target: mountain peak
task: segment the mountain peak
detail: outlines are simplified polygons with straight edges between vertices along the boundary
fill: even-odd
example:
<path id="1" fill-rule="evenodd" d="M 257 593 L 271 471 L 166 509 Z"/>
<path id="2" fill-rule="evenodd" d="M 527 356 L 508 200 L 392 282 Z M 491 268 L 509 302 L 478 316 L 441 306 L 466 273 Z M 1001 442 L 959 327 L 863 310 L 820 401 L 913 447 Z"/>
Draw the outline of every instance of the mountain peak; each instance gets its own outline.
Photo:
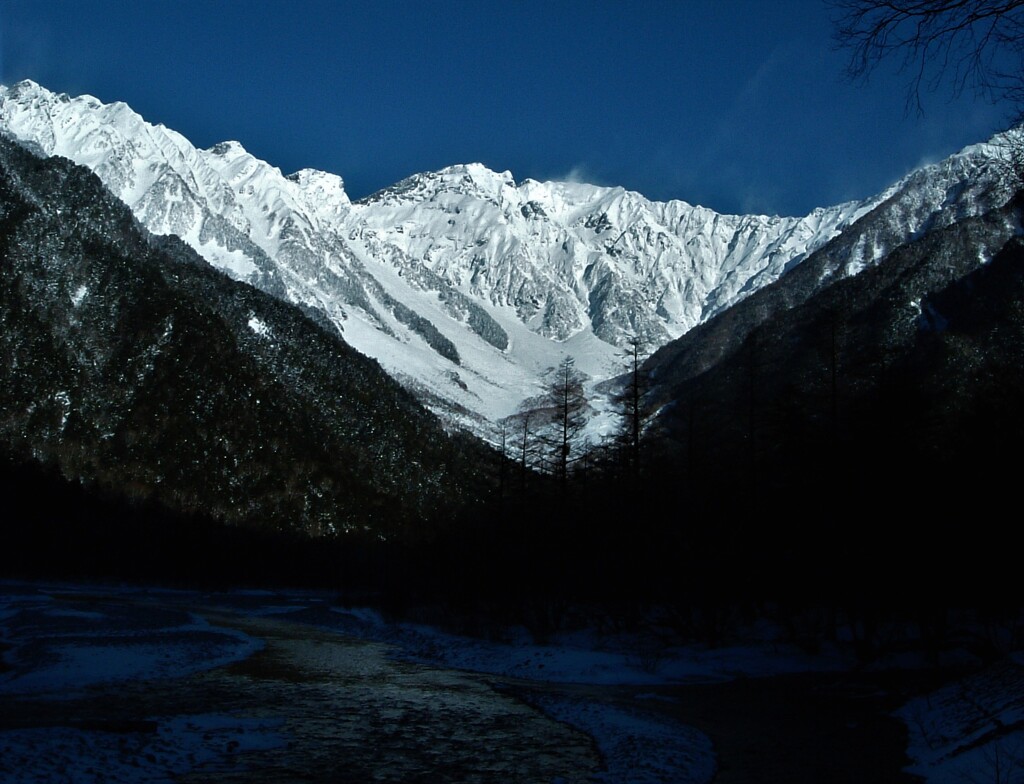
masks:
<path id="1" fill-rule="evenodd" d="M 303 186 L 326 183 L 342 185 L 344 180 L 339 175 L 324 171 L 310 168 L 305 168 L 288 175 L 287 179 Z"/>
<path id="2" fill-rule="evenodd" d="M 343 178 L 335 174 L 310 168 L 306 168 L 288 175 L 286 179 L 296 184 L 319 201 L 331 200 L 349 204 L 349 198 L 345 191 Z"/>
<path id="3" fill-rule="evenodd" d="M 498 181 L 511 187 L 517 187 L 511 171 L 507 170 L 500 172 L 491 169 L 482 163 L 474 162 L 463 164 L 456 164 L 439 170 L 438 174 L 445 175 L 463 175 L 468 176 L 479 182 L 489 182 Z"/>
<path id="4" fill-rule="evenodd" d="M 4 95 L 8 98 L 15 101 L 25 103 L 40 99 L 47 100 L 52 100 L 55 95 L 32 80 L 27 79 L 18 82 L 10 86 L 0 86 L 0 95 Z"/>
<path id="5" fill-rule="evenodd" d="M 65 103 L 78 102 L 93 107 L 101 107 L 105 105 L 97 98 L 87 93 L 73 98 L 66 93 L 54 93 L 33 80 L 29 79 L 24 79 L 10 86 L 0 85 L 0 95 L 22 104 L 42 103 L 51 104 L 55 102 Z M 119 106 L 124 106 L 124 104 L 115 104 Z"/>
<path id="6" fill-rule="evenodd" d="M 421 172 L 410 176 L 388 187 L 360 199 L 358 204 L 389 203 L 416 201 L 444 192 L 483 198 L 490 201 L 497 201 L 505 189 L 514 191 L 517 187 L 511 171 L 495 172 L 482 163 L 465 163 L 451 165 L 435 171 Z"/>
<path id="7" fill-rule="evenodd" d="M 24 79 L 10 86 L 3 86 L 3 89 L 16 96 L 41 93 L 48 95 L 53 95 L 50 91 L 31 79 Z"/>
<path id="8" fill-rule="evenodd" d="M 232 140 L 227 140 L 214 145 L 208 149 L 208 152 L 221 157 L 236 157 L 242 155 L 248 154 L 240 142 Z"/>

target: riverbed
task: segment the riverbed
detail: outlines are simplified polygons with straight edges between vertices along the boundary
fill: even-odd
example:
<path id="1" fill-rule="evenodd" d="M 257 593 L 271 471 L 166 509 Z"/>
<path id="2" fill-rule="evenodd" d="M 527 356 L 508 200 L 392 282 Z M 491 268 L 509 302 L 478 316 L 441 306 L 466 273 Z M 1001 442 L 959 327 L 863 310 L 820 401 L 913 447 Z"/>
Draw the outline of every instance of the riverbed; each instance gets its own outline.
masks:
<path id="1" fill-rule="evenodd" d="M 611 782 L 615 784 L 748 784 L 755 782 L 919 782 L 908 771 L 908 723 L 894 713 L 916 695 L 937 687 L 932 673 L 900 670 L 856 671 L 840 656 L 806 657 L 778 646 L 694 651 L 663 661 L 580 637 L 573 646 L 524 640 L 485 641 L 446 634 L 432 628 L 387 621 L 372 611 L 337 607 L 326 594 L 249 591 L 211 593 L 100 586 L 0 583 L 0 782 L 562 782 Z"/>

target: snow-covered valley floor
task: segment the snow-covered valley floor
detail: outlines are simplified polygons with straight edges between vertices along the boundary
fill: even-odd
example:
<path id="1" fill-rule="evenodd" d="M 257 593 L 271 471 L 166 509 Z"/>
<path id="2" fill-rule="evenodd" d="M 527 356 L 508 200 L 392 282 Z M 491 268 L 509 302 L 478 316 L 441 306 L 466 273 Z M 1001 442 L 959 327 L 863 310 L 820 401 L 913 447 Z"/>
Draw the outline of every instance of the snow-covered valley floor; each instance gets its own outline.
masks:
<path id="1" fill-rule="evenodd" d="M 941 752 L 957 757 L 952 716 L 963 718 L 962 689 L 931 692 L 926 674 L 903 671 L 854 672 L 839 653 L 810 657 L 776 644 L 712 650 L 661 650 L 656 657 L 586 635 L 565 636 L 540 646 L 526 639 L 485 642 L 446 634 L 426 626 L 387 622 L 373 611 L 339 609 L 326 594 L 255 592 L 211 593 L 0 582 L 0 782 L 291 782 L 606 782 L 628 784 L 782 781 L 916 781 L 903 767 L 934 781 L 953 780 Z M 1009 662 L 973 694 L 992 694 L 996 721 L 1014 719 L 1024 701 L 1023 669 Z M 975 701 L 971 705 L 971 738 L 993 721 Z M 959 764 L 988 764 L 984 742 Z M 996 735 L 1002 749 L 1017 736 L 1003 730 Z"/>

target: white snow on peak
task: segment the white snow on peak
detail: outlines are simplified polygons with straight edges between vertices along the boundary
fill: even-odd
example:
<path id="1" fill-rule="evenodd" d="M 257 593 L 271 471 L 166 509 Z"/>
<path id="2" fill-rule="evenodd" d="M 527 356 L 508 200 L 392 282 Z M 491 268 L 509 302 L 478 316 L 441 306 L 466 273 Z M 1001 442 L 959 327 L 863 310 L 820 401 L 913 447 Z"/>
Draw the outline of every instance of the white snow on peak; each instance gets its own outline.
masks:
<path id="1" fill-rule="evenodd" d="M 303 194 L 310 209 L 315 211 L 330 220 L 340 219 L 348 210 L 350 200 L 344 188 L 344 183 L 341 177 L 335 174 L 312 169 L 303 169 L 288 176 L 288 180 L 295 183 Z"/>
<path id="2" fill-rule="evenodd" d="M 248 154 L 239 141 L 229 140 L 216 144 L 206 151 L 222 157 L 235 157 L 239 155 L 244 155 Z"/>
<path id="3" fill-rule="evenodd" d="M 348 198 L 345 193 L 343 180 L 340 176 L 327 172 L 306 168 L 289 175 L 288 179 L 295 182 L 302 188 L 319 188 L 332 195 L 336 195 L 348 202 Z"/>
<path id="4" fill-rule="evenodd" d="M 437 174 L 444 175 L 459 175 L 466 176 L 483 185 L 496 184 L 515 187 L 515 181 L 510 171 L 497 172 L 490 169 L 482 163 L 475 162 L 466 164 L 457 164 L 441 169 Z"/>

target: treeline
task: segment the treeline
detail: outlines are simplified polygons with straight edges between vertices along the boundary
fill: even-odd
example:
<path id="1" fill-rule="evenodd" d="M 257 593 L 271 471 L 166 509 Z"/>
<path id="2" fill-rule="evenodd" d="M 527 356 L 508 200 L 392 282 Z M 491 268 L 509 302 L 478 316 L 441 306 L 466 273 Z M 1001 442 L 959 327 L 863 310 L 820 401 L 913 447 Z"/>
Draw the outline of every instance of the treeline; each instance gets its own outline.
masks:
<path id="1" fill-rule="evenodd" d="M 340 568 L 339 548 L 329 540 L 317 541 L 303 535 L 227 525 L 202 514 L 181 514 L 151 500 L 131 499 L 67 480 L 52 468 L 4 455 L 0 457 L 0 493 L 6 509 L 0 552 L 0 577 L 69 580 L 110 580 L 200 588 L 222 588 L 245 585 L 331 588 Z"/>

